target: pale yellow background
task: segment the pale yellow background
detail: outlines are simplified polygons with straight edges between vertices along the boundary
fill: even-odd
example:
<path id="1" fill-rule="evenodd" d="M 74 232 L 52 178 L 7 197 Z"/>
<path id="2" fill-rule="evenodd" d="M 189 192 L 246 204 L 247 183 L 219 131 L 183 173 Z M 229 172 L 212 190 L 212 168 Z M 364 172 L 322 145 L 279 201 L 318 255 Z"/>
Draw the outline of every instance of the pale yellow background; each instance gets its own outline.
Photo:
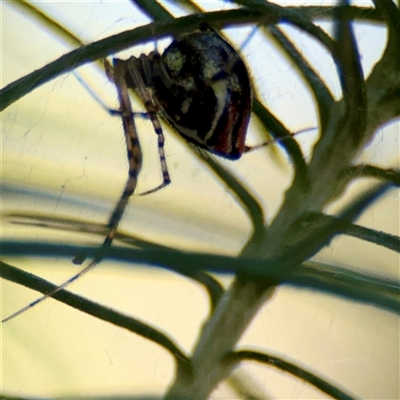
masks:
<path id="1" fill-rule="evenodd" d="M 51 216 L 67 216 L 99 223 L 105 222 L 124 185 L 127 165 L 121 123 L 118 117 L 111 117 L 94 102 L 72 73 L 68 73 L 36 90 L 5 110 L 2 115 L 2 154 L 3 212 L 45 213 Z M 43 304 L 2 326 L 2 388 L 5 394 L 24 396 L 60 396 L 162 394 L 173 378 L 174 368 L 172 358 L 157 345 L 49 299 Z M 377 309 L 324 295 L 285 287 L 278 290 L 273 300 L 263 308 L 241 342 L 287 356 L 319 371 L 362 398 L 399 399 L 399 321 L 397 316 Z M 170 133 L 166 132 L 166 151 L 172 182 L 168 188 L 149 196 L 134 197 L 120 228 L 153 241 L 178 248 L 232 255 L 238 254 L 250 233 L 251 226 L 245 214 L 226 188 Z M 159 270 L 104 263 L 71 287 L 73 291 L 141 319 L 164 330 L 187 351 L 191 349 L 208 310 L 207 295 L 199 286 L 174 274 Z M 255 88 L 260 91 L 265 101 L 293 132 L 316 125 L 312 101 L 290 65 L 280 58 L 275 48 L 256 35 L 242 51 L 251 69 Z M 52 34 L 2 2 L 2 82 L 3 86 L 71 50 Z M 52 2 L 38 4 L 89 42 L 146 22 L 129 2 Z M 271 219 L 291 178 L 291 169 L 284 154 L 270 149 L 249 154 L 236 162 L 224 162 L 254 193 L 264 208 L 267 220 Z M 337 239 L 317 257 L 319 261 L 398 278 L 399 259 L 396 253 L 353 239 Z M 269 398 L 324 398 L 323 394 L 304 383 L 268 368 L 249 363 L 243 366 L 244 374 Z M 6 218 L 2 223 L 3 239 L 59 240 L 80 244 L 102 242 L 100 237 L 82 233 L 67 234 L 53 230 L 16 225 Z M 362 157 L 363 161 L 388 167 L 398 166 L 399 126 L 397 121 L 381 131 Z M 399 235 L 399 192 L 391 191 L 357 222 L 363 225 Z M 78 271 L 69 260 L 54 258 L 48 260 L 17 257 L 4 260 L 59 284 Z M 150 189 L 161 182 L 155 136 L 148 121 L 138 122 L 145 159 L 138 192 Z M 378 26 L 358 25 L 356 31 L 366 75 L 381 53 L 386 35 Z M 305 36 L 297 33 L 293 36 L 338 97 L 340 92 L 333 61 Z M 37 297 L 36 293 L 3 280 L 2 287 L 2 313 L 4 318 Z M 115 89 L 92 65 L 79 70 L 110 108 L 116 106 Z M 306 154 L 316 138 L 312 133 L 297 137 Z M 230 399 L 236 398 L 230 389 L 221 385 L 213 398 Z M 237 28 L 232 39 L 240 47 L 250 30 Z M 154 43 L 125 52 L 123 56 L 151 51 Z M 248 143 L 260 143 L 253 122 L 248 135 Z M 349 189 L 347 199 L 361 188 L 371 187 L 370 181 Z M 226 3 L 208 2 L 202 6 L 216 9 L 227 8 Z M 227 286 L 229 276 L 222 279 Z"/>

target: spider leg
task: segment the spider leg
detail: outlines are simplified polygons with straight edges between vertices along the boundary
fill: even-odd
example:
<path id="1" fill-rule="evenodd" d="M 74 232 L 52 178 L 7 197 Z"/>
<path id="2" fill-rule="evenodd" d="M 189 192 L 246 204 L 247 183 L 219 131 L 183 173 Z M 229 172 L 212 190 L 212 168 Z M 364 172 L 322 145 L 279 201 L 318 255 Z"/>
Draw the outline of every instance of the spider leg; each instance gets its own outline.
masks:
<path id="1" fill-rule="evenodd" d="M 79 278 L 84 275 L 96 266 L 101 260 L 103 256 L 103 252 L 99 252 L 97 256 L 84 268 L 79 272 L 63 283 L 50 292 L 37 299 L 26 306 L 20 309 L 16 312 L 5 318 L 0 322 L 4 323 L 11 320 L 20 315 L 26 311 L 39 304 L 48 298 L 52 296 L 68 286 Z M 104 250 L 104 247 L 101 248 Z"/>
<path id="2" fill-rule="evenodd" d="M 129 168 L 128 173 L 128 178 L 123 192 L 109 220 L 108 225 L 109 231 L 103 243 L 103 247 L 111 245 L 116 233 L 118 225 L 126 208 L 128 202 L 136 187 L 138 177 L 142 164 L 142 154 L 139 139 L 134 121 L 132 109 L 129 97 L 128 88 L 125 79 L 126 69 L 127 63 L 118 59 L 114 59 L 114 77 L 117 90 L 126 143 Z"/>
<path id="3" fill-rule="evenodd" d="M 133 113 L 129 97 L 128 87 L 125 78 L 128 71 L 128 61 L 114 59 L 114 72 L 105 63 L 107 76 L 114 83 L 117 90 L 120 109 L 118 112 L 122 119 L 126 145 L 128 162 L 128 178 L 126 182 L 125 187 L 110 217 L 107 225 L 108 231 L 103 243 L 102 249 L 106 248 L 110 246 L 116 234 L 118 225 L 121 220 L 129 200 L 136 188 L 138 177 L 142 164 L 142 153 L 136 127 L 134 121 L 134 117 L 135 113 Z M 86 258 L 86 254 L 78 254 L 73 261 L 76 264 L 82 264 Z"/>
<path id="4" fill-rule="evenodd" d="M 159 156 L 163 178 L 163 182 L 155 188 L 139 194 L 141 195 L 145 195 L 156 192 L 171 183 L 166 160 L 164 148 L 165 140 L 161 125 L 157 116 L 157 106 L 154 102 L 137 67 L 137 63 L 142 62 L 133 56 L 130 59 L 126 61 L 128 72 L 140 97 L 143 101 L 146 110 L 158 139 L 158 148 Z"/>
<path id="5" fill-rule="evenodd" d="M 313 127 L 311 128 L 306 128 L 296 132 L 290 134 L 290 135 L 279 137 L 273 139 L 267 140 L 267 141 L 257 145 L 252 146 L 248 146 L 246 145 L 244 149 L 244 153 L 246 153 L 266 147 L 286 140 L 291 139 L 295 136 L 299 134 L 305 133 L 314 130 L 318 129 Z"/>

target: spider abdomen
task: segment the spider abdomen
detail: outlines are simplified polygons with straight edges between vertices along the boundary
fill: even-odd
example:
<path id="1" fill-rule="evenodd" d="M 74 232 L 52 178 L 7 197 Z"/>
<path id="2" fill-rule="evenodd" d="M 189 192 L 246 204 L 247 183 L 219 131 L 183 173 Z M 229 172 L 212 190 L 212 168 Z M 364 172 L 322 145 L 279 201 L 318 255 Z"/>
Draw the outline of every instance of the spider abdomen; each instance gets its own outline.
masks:
<path id="1" fill-rule="evenodd" d="M 170 124 L 186 139 L 218 155 L 233 160 L 239 158 L 243 153 L 246 133 L 251 111 L 251 90 L 250 81 L 245 64 L 233 47 L 214 31 L 209 29 L 180 36 L 165 50 L 161 57 L 155 57 L 152 61 L 152 88 L 154 97 Z"/>

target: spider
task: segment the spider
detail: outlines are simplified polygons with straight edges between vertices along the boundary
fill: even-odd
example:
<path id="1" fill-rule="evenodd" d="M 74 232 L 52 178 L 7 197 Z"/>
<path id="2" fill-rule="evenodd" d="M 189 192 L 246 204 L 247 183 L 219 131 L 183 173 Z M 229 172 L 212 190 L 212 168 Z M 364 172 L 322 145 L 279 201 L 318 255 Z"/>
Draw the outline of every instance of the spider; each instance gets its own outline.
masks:
<path id="1" fill-rule="evenodd" d="M 128 166 L 128 178 L 123 191 L 108 221 L 108 232 L 101 247 L 92 261 L 78 273 L 51 292 L 41 297 L 2 321 L 6 322 L 58 292 L 85 274 L 100 262 L 115 237 L 118 226 L 130 198 L 135 191 L 142 162 L 142 153 L 136 128 L 128 91 L 134 89 L 143 102 L 148 116 L 158 137 L 158 149 L 163 179 L 159 186 L 142 194 L 148 194 L 159 190 L 171 183 L 164 150 L 165 139 L 157 114 L 161 113 L 170 125 L 189 142 L 219 156 L 232 160 L 238 160 L 243 153 L 283 139 L 272 140 L 250 148 L 244 144 L 252 106 L 252 93 L 249 75 L 245 64 L 237 51 L 215 31 L 206 24 L 201 24 L 197 30 L 177 37 L 161 55 L 156 50 L 147 55 L 142 54 L 137 58 L 133 56 L 127 60 L 113 59 L 114 72 L 106 69 L 109 79 L 115 84 L 119 102 L 119 114 L 122 120 L 127 150 Z M 79 253 L 72 262 L 82 264 L 87 255 Z"/>
<path id="2" fill-rule="evenodd" d="M 129 168 L 128 178 L 124 191 L 108 223 L 109 231 L 103 245 L 111 244 L 128 201 L 135 189 L 142 162 L 141 150 L 128 93 L 129 88 L 135 90 L 143 102 L 158 139 L 158 148 L 163 180 L 159 186 L 142 194 L 152 193 L 166 186 L 171 182 L 164 152 L 164 135 L 157 115 L 160 111 L 171 126 L 188 141 L 217 155 L 232 160 L 239 159 L 245 150 L 245 138 L 252 106 L 252 97 L 250 81 L 246 66 L 237 51 L 217 33 L 204 23 L 196 31 L 179 36 L 171 44 L 161 55 L 155 50 L 148 55 L 141 54 L 139 58 L 132 56 L 128 60 L 114 59 L 114 74 L 108 73 L 109 77 L 115 84 L 117 90 L 127 149 Z"/>
<path id="3" fill-rule="evenodd" d="M 99 251 L 92 261 L 77 274 L 47 294 L 2 321 L 6 322 L 58 292 L 86 273 L 100 262 L 115 237 L 118 226 L 130 198 L 135 191 L 142 162 L 142 153 L 136 128 L 128 91 L 134 89 L 144 104 L 146 112 L 158 137 L 158 149 L 163 179 L 159 186 L 142 194 L 148 194 L 159 190 L 171 183 L 164 150 L 165 139 L 157 114 L 160 112 L 171 126 L 188 141 L 219 156 L 232 160 L 239 159 L 246 149 L 245 139 L 252 106 L 252 95 L 249 75 L 246 67 L 238 52 L 215 31 L 206 24 L 201 24 L 197 30 L 177 37 L 161 55 L 156 50 L 147 55 L 142 54 L 137 58 L 133 56 L 127 60 L 113 59 L 113 72 L 106 68 L 107 75 L 115 85 L 118 94 L 119 108 L 118 114 L 121 116 L 126 143 L 128 163 L 128 178 L 121 196 L 108 221 L 108 232 Z M 86 254 L 78 254 L 73 261 L 80 265 L 86 259 Z"/>

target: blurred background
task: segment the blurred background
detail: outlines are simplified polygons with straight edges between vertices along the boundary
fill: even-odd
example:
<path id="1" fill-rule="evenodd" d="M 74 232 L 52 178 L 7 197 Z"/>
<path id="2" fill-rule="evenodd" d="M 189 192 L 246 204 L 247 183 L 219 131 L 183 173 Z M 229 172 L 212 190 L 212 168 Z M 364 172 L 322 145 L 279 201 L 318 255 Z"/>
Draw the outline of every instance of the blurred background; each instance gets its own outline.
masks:
<path id="1" fill-rule="evenodd" d="M 44 214 L 49 217 L 73 218 L 80 221 L 104 224 L 120 195 L 127 177 L 127 160 L 121 120 L 109 114 L 93 99 L 79 79 L 90 85 L 107 107 L 117 109 L 116 91 L 103 72 L 91 64 L 52 80 L 10 106 L 2 114 L 2 239 L 53 241 L 58 243 L 101 244 L 102 238 L 84 230 L 73 232 L 35 225 L 28 218 Z M 50 299 L 2 326 L 2 391 L 26 398 L 161 395 L 174 377 L 174 364 L 169 354 L 151 342 Z M 305 290 L 282 287 L 261 311 L 240 343 L 286 355 L 318 371 L 362 398 L 399 399 L 399 321 L 397 316 L 376 308 Z M 187 149 L 185 144 L 165 127 L 166 133 L 166 154 L 172 185 L 149 196 L 133 196 L 119 229 L 150 241 L 179 249 L 237 256 L 251 233 L 251 223 L 242 208 L 225 185 Z M 209 309 L 207 294 L 198 285 L 175 274 L 157 269 L 105 261 L 69 288 L 74 292 L 150 323 L 166 332 L 189 353 Z M 254 26 L 230 28 L 224 31 L 236 48 L 240 48 L 252 76 L 254 87 L 271 110 L 293 132 L 318 126 L 312 99 L 292 66 L 262 33 L 258 32 L 241 48 Z M 2 86 L 6 85 L 70 51 L 72 47 L 12 3 L 2 2 Z M 54 2 L 32 2 L 89 43 L 150 22 L 130 1 Z M 262 205 L 267 222 L 273 218 L 291 181 L 292 171 L 288 159 L 277 145 L 244 155 L 238 162 L 222 161 L 245 185 Z M 314 259 L 319 262 L 398 279 L 399 261 L 397 253 L 346 236 L 336 239 Z M 324 398 L 323 394 L 303 382 L 270 368 L 249 363 L 242 366 L 244 376 L 268 398 Z M 294 28 L 284 27 L 303 54 L 318 71 L 336 96 L 340 98 L 340 88 L 333 60 L 319 44 Z M 399 120 L 380 130 L 360 158 L 364 162 L 387 167 L 399 167 Z M 392 190 L 364 213 L 356 223 L 399 236 L 399 193 Z M 149 121 L 136 119 L 144 156 L 144 164 L 139 179 L 138 194 L 162 183 L 155 135 Z M 20 256 L 3 260 L 55 283 L 60 283 L 80 270 L 67 258 L 31 258 Z M 355 30 L 365 76 L 369 74 L 385 47 L 386 31 L 382 26 L 357 22 Z M 7 316 L 38 297 L 38 293 L 2 280 L 2 318 Z M 333 212 L 362 189 L 373 184 L 365 179 L 348 189 L 343 198 L 327 210 Z M 309 155 L 318 136 L 317 130 L 296 136 L 304 152 Z M 154 50 L 154 40 L 117 55 L 122 59 Z M 257 144 L 264 140 L 256 121 L 251 121 L 246 144 Z M 227 9 L 234 6 L 222 1 L 198 2 L 205 10 Z M 235 395 L 228 386 L 222 385 L 213 395 L 216 399 L 235 399 Z M 177 16 L 185 14 L 185 10 L 163 1 L 164 6 Z M 171 38 L 156 42 L 159 52 L 170 43 Z M 320 25 L 330 33 L 332 25 L 322 20 Z M 369 1 L 357 1 L 357 6 L 373 6 Z M 141 105 L 133 100 L 134 110 L 142 110 Z M 225 275 L 222 280 L 227 286 L 231 278 Z M 294 5 L 318 4 L 304 1 Z"/>

